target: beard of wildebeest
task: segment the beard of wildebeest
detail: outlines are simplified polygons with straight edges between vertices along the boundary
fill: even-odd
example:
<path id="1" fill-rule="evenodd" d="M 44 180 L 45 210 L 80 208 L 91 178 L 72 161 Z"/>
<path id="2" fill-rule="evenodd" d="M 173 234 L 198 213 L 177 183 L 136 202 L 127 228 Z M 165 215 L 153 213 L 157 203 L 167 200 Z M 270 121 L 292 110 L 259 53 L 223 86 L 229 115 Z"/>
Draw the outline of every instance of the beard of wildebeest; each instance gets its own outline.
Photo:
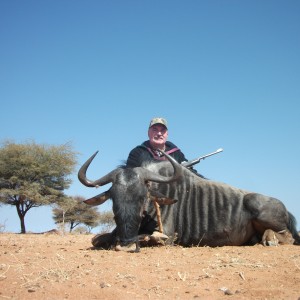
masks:
<path id="1" fill-rule="evenodd" d="M 114 199 L 113 204 L 113 211 L 116 224 L 117 242 L 120 242 L 121 246 L 127 245 L 135 241 L 138 235 L 139 228 L 141 223 L 144 206 L 145 202 L 147 199 L 147 190 L 146 185 L 142 184 L 139 177 L 136 172 L 133 172 L 132 169 L 125 169 L 123 172 L 117 175 L 114 184 L 110 190 L 111 198 Z"/>

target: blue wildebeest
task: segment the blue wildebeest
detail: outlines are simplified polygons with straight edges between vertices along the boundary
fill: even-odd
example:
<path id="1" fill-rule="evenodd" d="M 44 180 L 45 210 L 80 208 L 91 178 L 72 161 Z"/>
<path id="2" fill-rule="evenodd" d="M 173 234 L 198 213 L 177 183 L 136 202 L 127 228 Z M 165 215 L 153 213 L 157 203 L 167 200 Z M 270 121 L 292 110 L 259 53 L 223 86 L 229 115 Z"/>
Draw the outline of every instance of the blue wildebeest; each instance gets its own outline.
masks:
<path id="1" fill-rule="evenodd" d="M 292 214 L 288 212 L 283 203 L 277 199 L 259 194 L 245 191 L 226 184 L 200 178 L 166 154 L 168 161 L 149 163 L 141 167 L 134 168 L 120 167 L 95 181 L 88 180 L 86 176 L 87 169 L 97 153 L 96 151 L 79 170 L 78 177 L 81 183 L 89 187 L 102 186 L 112 182 L 111 188 L 99 195 L 85 201 L 88 205 L 96 205 L 102 204 L 108 199 L 112 199 L 114 216 L 116 224 L 116 229 L 104 239 L 111 246 L 117 246 L 116 250 L 139 251 L 138 235 L 142 233 L 144 224 L 143 213 L 148 199 L 152 197 L 161 202 L 161 215 L 164 233 L 169 239 L 179 245 L 188 246 L 196 245 L 200 246 L 251 245 L 260 242 L 272 244 L 269 240 L 263 240 L 265 231 L 270 230 L 278 236 L 287 234 L 291 237 L 290 242 L 296 244 L 300 244 L 300 237 L 296 230 L 296 221 Z M 148 208 L 148 217 L 152 223 L 156 216 L 152 201 Z"/>

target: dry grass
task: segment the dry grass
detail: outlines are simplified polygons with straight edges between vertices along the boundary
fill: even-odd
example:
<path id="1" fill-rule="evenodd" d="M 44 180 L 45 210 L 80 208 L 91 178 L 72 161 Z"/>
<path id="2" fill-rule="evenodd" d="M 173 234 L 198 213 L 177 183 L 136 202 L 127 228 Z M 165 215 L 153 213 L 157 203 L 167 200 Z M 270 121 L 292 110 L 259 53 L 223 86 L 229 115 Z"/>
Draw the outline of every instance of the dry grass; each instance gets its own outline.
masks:
<path id="1" fill-rule="evenodd" d="M 300 292 L 298 288 L 300 280 L 300 259 L 299 246 L 283 246 L 271 248 L 266 248 L 259 245 L 252 247 L 222 247 L 218 248 L 202 247 L 186 248 L 165 246 L 158 248 L 142 248 L 141 253 L 128 253 L 109 251 L 92 250 L 90 242 L 92 236 L 86 235 L 33 235 L 0 234 L 0 299 L 122 299 L 191 299 L 195 298 L 208 299 L 228 299 L 229 294 L 231 299 L 298 299 Z"/>

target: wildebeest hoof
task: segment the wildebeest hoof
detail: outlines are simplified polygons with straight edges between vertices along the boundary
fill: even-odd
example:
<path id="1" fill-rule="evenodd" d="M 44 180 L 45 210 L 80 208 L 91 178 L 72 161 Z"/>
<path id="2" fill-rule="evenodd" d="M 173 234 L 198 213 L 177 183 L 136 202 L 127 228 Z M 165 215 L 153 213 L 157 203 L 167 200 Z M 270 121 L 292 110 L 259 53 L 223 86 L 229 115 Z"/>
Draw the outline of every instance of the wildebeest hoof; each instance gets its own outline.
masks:
<path id="1" fill-rule="evenodd" d="M 268 241 L 266 242 L 267 246 L 275 246 L 275 247 L 279 245 L 277 241 L 276 240 L 274 241 Z"/>
<path id="2" fill-rule="evenodd" d="M 165 245 L 165 243 L 168 239 L 169 237 L 166 235 L 160 232 L 156 231 L 154 231 L 152 235 L 150 237 L 150 241 L 155 244 L 160 245 Z"/>
<path id="3" fill-rule="evenodd" d="M 276 236 L 275 232 L 272 230 L 269 229 L 265 231 L 263 236 L 262 239 L 262 244 L 265 246 L 278 246 L 279 244 L 278 238 Z"/>

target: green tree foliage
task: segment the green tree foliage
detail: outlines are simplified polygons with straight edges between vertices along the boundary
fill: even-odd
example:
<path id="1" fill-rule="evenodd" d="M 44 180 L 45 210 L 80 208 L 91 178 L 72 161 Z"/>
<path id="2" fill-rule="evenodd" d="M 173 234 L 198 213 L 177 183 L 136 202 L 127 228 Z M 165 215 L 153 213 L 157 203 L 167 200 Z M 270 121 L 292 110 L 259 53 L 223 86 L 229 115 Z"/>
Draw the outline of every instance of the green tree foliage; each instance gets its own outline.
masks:
<path id="1" fill-rule="evenodd" d="M 71 181 L 69 177 L 73 171 L 77 161 L 76 160 L 77 153 L 74 152 L 70 144 L 66 144 L 57 146 L 40 145 L 33 142 L 29 142 L 24 144 L 18 144 L 8 141 L 2 143 L 0 150 L 0 202 L 9 205 L 15 206 L 20 219 L 21 229 L 21 233 L 26 233 L 25 222 L 25 215 L 31 208 L 52 204 L 65 197 L 63 191 L 70 186 Z"/>
<path id="2" fill-rule="evenodd" d="M 69 232 L 72 232 L 73 229 L 80 224 L 86 225 L 90 230 L 95 227 L 99 226 L 99 221 L 100 213 L 98 212 L 96 207 L 88 205 L 83 202 L 86 199 L 80 196 L 76 196 L 74 197 L 70 197 L 64 201 L 59 202 L 53 210 L 53 218 L 56 224 L 60 223 L 64 225 L 66 223 L 70 224 Z"/>

